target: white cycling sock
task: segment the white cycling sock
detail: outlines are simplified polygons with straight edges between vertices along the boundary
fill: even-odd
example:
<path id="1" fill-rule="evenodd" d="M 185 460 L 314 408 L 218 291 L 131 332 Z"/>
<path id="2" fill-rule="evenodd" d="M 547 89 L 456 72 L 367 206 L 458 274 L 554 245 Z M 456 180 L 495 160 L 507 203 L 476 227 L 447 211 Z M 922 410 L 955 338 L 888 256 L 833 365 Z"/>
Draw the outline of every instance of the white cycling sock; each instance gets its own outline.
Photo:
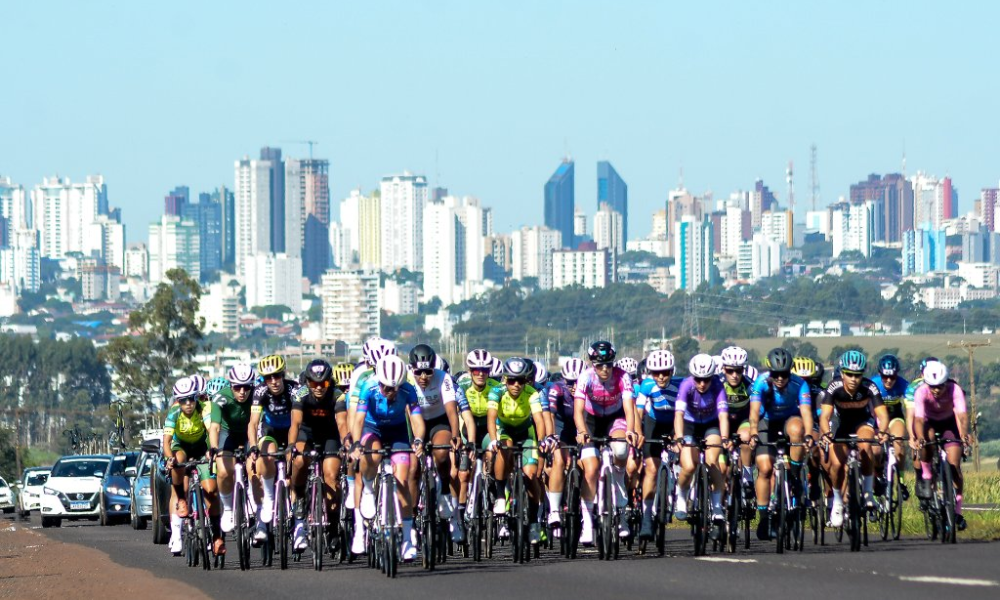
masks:
<path id="1" fill-rule="evenodd" d="M 180 538 L 182 534 L 182 518 L 175 514 L 170 515 L 171 533 L 172 537 L 176 538 Z"/>
<path id="2" fill-rule="evenodd" d="M 550 512 L 559 512 L 561 505 L 562 492 L 547 492 L 547 496 L 549 503 L 550 508 Z"/>
<path id="3" fill-rule="evenodd" d="M 374 484 L 374 479 L 369 479 L 362 477 L 363 490 L 369 493 L 374 494 L 373 486 Z"/>
<path id="4" fill-rule="evenodd" d="M 842 494 L 841 490 L 837 489 L 833 489 L 833 503 L 836 505 L 843 505 L 843 501 Z"/>
<path id="5" fill-rule="evenodd" d="M 403 540 L 409 540 L 414 546 L 417 544 L 415 532 L 413 529 L 413 518 L 404 518 L 402 522 L 403 530 Z"/>
<path id="6" fill-rule="evenodd" d="M 359 508 L 355 508 L 354 512 L 355 532 L 362 532 L 364 528 L 364 520 L 362 516 Z"/>
<path id="7" fill-rule="evenodd" d="M 356 487 L 356 481 L 354 477 L 348 477 L 347 480 L 348 489 L 348 493 L 353 497 Z"/>
<path id="8" fill-rule="evenodd" d="M 274 493 L 274 484 L 275 480 L 272 476 L 272 478 L 262 478 L 263 488 L 264 503 L 266 504 L 273 505 Z"/>
<path id="9" fill-rule="evenodd" d="M 620 468 L 616 467 L 613 470 L 614 483 L 619 490 L 624 490 L 625 484 L 625 470 Z"/>
<path id="10" fill-rule="evenodd" d="M 592 524 L 591 510 L 592 511 L 590 502 L 584 501 L 581 504 L 581 512 L 584 525 L 588 527 Z"/>
<path id="11" fill-rule="evenodd" d="M 873 485 L 874 477 L 873 475 L 867 475 L 863 477 L 863 488 L 865 493 L 872 493 L 873 489 Z"/>
<path id="12" fill-rule="evenodd" d="M 222 504 L 223 510 L 226 512 L 232 512 L 233 494 L 229 492 L 228 494 L 220 492 L 220 497 Z"/>

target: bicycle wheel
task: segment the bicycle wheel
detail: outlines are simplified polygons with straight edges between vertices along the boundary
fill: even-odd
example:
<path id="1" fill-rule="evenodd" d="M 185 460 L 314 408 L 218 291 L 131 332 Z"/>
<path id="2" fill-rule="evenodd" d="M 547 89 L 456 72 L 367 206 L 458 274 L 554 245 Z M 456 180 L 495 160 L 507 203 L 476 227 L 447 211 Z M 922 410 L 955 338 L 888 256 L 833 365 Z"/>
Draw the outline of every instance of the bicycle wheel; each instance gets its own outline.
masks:
<path id="1" fill-rule="evenodd" d="M 211 541 L 211 528 L 209 522 L 209 518 L 208 511 L 204 503 L 204 493 L 199 484 L 194 492 L 194 494 L 197 499 L 197 510 L 195 514 L 195 521 L 197 544 L 197 552 L 201 561 L 203 570 L 211 570 L 212 566 L 210 561 L 209 548 Z"/>
<path id="2" fill-rule="evenodd" d="M 312 508 L 311 514 L 312 520 L 311 527 L 313 560 L 314 570 L 321 571 L 323 567 L 323 556 L 325 552 L 325 528 L 324 523 L 326 519 L 326 510 L 324 497 L 320 491 L 321 485 L 314 482 L 309 494 Z"/>
<path id="3" fill-rule="evenodd" d="M 338 519 L 339 553 L 338 560 L 340 563 L 347 562 L 353 562 L 354 557 L 350 550 L 350 546 L 353 540 L 354 530 L 354 524 L 353 511 L 347 505 L 347 496 L 350 492 L 346 479 L 342 479 L 340 487 L 340 499 L 338 503 Z"/>
<path id="4" fill-rule="evenodd" d="M 604 554 L 604 560 L 611 560 L 615 551 L 617 528 L 615 522 L 616 509 L 615 498 L 615 485 L 613 476 L 610 469 L 603 474 L 603 510 L 601 516 L 601 525 Z"/>
<path id="5" fill-rule="evenodd" d="M 860 550 L 861 544 L 861 530 L 862 508 L 861 504 L 862 500 L 862 495 L 861 480 L 858 466 L 851 466 L 849 469 L 848 479 L 849 483 L 849 496 L 848 535 L 850 539 L 851 551 L 855 552 Z"/>
<path id="6" fill-rule="evenodd" d="M 892 532 L 893 540 L 899 540 L 902 532 L 903 510 L 903 505 L 902 482 L 899 471 L 894 467 L 891 474 L 892 476 L 889 484 L 890 498 L 890 525 Z"/>
<path id="7" fill-rule="evenodd" d="M 184 519 L 183 524 L 182 538 L 183 544 L 183 552 L 185 556 L 188 567 L 192 567 L 197 566 L 198 556 L 196 550 L 197 546 L 194 540 L 194 529 L 193 518 L 190 516 Z"/>
<path id="8" fill-rule="evenodd" d="M 379 533 L 379 537 L 382 541 L 384 547 L 382 551 L 384 567 L 384 571 L 389 578 L 395 578 L 397 572 L 400 555 L 400 529 L 397 518 L 394 486 L 390 485 L 386 492 L 392 496 L 387 496 L 384 505 L 384 515 L 381 515 L 381 523 L 383 528 Z"/>
<path id="9" fill-rule="evenodd" d="M 775 486 L 774 484 L 776 498 L 775 502 L 775 511 L 771 518 L 774 520 L 773 527 L 777 533 L 776 538 L 776 552 L 781 555 L 784 551 L 786 542 L 787 528 L 786 520 L 788 516 L 787 511 L 786 482 L 787 475 L 785 469 L 782 464 L 776 465 Z"/>
<path id="10" fill-rule="evenodd" d="M 945 461 L 942 461 L 941 468 L 941 488 L 943 509 L 941 513 L 942 526 L 941 529 L 941 539 L 942 543 L 957 543 L 956 510 L 956 496 L 951 465 Z"/>
<path id="11" fill-rule="evenodd" d="M 884 494 L 876 500 L 876 509 L 877 525 L 882 541 L 887 541 L 890 535 L 893 524 L 892 519 L 893 515 L 892 508 L 892 499 L 891 476 L 886 478 L 886 484 Z"/>
<path id="12" fill-rule="evenodd" d="M 485 485 L 484 479 L 480 473 L 475 479 L 471 488 L 475 491 L 471 496 L 472 503 L 471 510 L 467 514 L 467 543 L 471 548 L 472 557 L 475 562 L 481 562 L 483 551 L 482 527 L 483 523 L 482 518 L 485 509 L 483 505 L 483 495 L 480 491 Z"/>
<path id="13" fill-rule="evenodd" d="M 669 518 L 671 486 L 672 477 L 669 468 L 662 464 L 657 479 L 657 488 L 655 500 L 654 528 L 655 526 L 654 536 L 657 552 L 659 556 L 665 555 L 665 525 Z"/>
<path id="14" fill-rule="evenodd" d="M 238 554 L 240 569 L 244 571 L 249 569 L 249 554 L 250 550 L 248 530 L 244 527 L 244 522 L 246 518 L 246 501 L 245 492 L 242 486 L 238 484 L 234 490 L 233 501 L 233 509 L 234 531 Z"/>
<path id="15" fill-rule="evenodd" d="M 695 476 L 694 485 L 694 502 L 689 501 L 689 520 L 691 524 L 694 543 L 694 552 L 695 556 L 703 556 L 706 552 L 706 547 L 707 537 L 704 533 L 706 526 L 705 522 L 704 505 L 702 504 L 703 496 L 701 470 L 703 465 L 699 465 Z"/>
<path id="16" fill-rule="evenodd" d="M 433 475 L 425 465 L 422 479 L 421 502 L 422 507 L 421 526 L 422 564 L 425 570 L 433 570 L 435 562 L 436 508 L 436 487 Z"/>
<path id="17" fill-rule="evenodd" d="M 567 557 L 574 560 L 577 556 L 581 531 L 582 507 L 581 503 L 580 472 L 576 469 L 571 469 L 566 482 L 566 505 L 564 513 L 563 533 L 566 538 L 567 548 Z"/>
<path id="18" fill-rule="evenodd" d="M 273 522 L 276 524 L 276 543 L 278 547 L 280 569 L 284 570 L 288 568 L 289 540 L 287 505 L 287 490 L 283 480 L 277 482 L 277 489 L 275 494 Z"/>

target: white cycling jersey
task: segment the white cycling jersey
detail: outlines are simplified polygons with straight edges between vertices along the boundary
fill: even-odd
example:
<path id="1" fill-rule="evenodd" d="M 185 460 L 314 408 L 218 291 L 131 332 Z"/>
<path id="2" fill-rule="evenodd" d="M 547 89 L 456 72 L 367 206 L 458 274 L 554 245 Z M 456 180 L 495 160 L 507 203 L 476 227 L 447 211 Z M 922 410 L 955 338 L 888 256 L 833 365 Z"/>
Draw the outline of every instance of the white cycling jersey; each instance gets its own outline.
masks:
<path id="1" fill-rule="evenodd" d="M 457 402 L 453 381 L 447 373 L 440 369 L 435 369 L 431 380 L 426 389 L 421 389 L 414 379 L 410 381 L 416 389 L 422 416 L 426 420 L 436 419 L 445 415 L 445 404 Z"/>

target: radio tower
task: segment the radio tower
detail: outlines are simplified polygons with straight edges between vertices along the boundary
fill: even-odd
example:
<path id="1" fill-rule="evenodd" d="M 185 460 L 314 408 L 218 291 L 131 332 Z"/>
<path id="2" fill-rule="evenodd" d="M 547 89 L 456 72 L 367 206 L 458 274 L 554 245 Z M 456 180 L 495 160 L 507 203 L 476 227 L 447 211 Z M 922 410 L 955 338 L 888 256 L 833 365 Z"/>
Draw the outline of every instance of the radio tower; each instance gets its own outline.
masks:
<path id="1" fill-rule="evenodd" d="M 815 211 L 817 202 L 819 198 L 820 187 L 817 170 L 817 147 L 814 142 L 811 146 L 811 195 L 812 210 Z"/>
<path id="2" fill-rule="evenodd" d="M 789 159 L 786 175 L 786 179 L 788 187 L 788 208 L 790 212 L 794 213 L 794 198 L 793 175 L 793 162 Z"/>

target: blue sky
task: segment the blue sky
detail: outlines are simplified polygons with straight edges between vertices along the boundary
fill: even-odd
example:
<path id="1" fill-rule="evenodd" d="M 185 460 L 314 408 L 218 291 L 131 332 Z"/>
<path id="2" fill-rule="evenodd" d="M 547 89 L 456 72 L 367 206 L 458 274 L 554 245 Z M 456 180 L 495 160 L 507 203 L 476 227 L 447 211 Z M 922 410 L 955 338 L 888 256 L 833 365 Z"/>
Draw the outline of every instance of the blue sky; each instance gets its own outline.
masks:
<path id="1" fill-rule="evenodd" d="M 795 161 L 797 200 L 803 206 L 809 198 L 809 146 L 817 143 L 823 206 L 870 173 L 898 171 L 905 148 L 908 170 L 953 177 L 964 213 L 983 187 L 998 185 L 998 87 L 995 42 L 1000 4 L 991 2 L 910 2 L 498 2 L 177 2 L 152 5 L 129 2 L 11 2 L 4 9 L 0 111 L 0 172 L 29 188 L 54 173 L 77 180 L 98 171 L 107 177 L 112 205 L 122 206 L 130 240 L 146 239 L 148 223 L 160 214 L 167 190 L 185 183 L 195 192 L 233 183 L 233 161 L 268 144 L 281 146 L 288 156 L 306 156 L 309 148 L 283 141 L 317 139 L 316 156 L 331 160 L 331 197 L 338 201 L 352 188 L 374 189 L 380 176 L 409 169 L 458 194 L 476 195 L 494 209 L 497 229 L 542 222 L 543 185 L 567 150 L 576 161 L 576 200 L 589 214 L 595 210 L 597 160 L 609 159 L 629 185 L 633 236 L 649 233 L 649 214 L 661 207 L 682 166 L 688 189 L 724 196 L 761 178 L 785 201 L 784 171 L 789 158 Z"/>

